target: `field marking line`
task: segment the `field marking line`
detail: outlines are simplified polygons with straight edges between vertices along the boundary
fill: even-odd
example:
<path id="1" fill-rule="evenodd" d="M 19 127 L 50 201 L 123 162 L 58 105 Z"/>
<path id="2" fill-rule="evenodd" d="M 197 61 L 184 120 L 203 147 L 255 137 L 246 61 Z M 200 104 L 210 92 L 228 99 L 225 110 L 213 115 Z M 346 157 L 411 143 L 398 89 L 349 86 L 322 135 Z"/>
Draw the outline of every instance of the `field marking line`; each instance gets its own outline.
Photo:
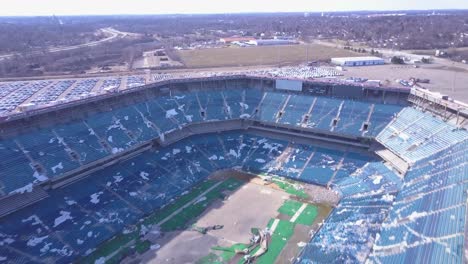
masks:
<path id="1" fill-rule="evenodd" d="M 276 220 L 275 218 L 270 229 L 270 232 L 273 233 L 276 229 L 278 225 L 280 220 L 276 218 Z"/>
<path id="2" fill-rule="evenodd" d="M 299 209 L 293 216 L 290 220 L 290 222 L 293 222 L 291 223 L 295 222 L 300 215 L 305 209 L 307 206 L 307 204 L 303 203 L 301 207 Z"/>

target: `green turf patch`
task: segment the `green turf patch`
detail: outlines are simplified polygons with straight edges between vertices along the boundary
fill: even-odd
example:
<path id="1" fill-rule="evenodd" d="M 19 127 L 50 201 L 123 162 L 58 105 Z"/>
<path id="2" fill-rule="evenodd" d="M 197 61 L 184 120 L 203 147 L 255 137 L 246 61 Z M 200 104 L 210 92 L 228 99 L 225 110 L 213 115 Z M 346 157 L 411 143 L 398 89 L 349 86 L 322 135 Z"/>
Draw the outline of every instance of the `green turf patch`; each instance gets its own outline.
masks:
<path id="1" fill-rule="evenodd" d="M 134 231 L 127 234 L 120 234 L 116 236 L 104 243 L 99 247 L 93 253 L 86 257 L 81 261 L 84 263 L 93 263 L 101 257 L 111 255 L 111 254 L 120 250 L 121 252 L 117 253 L 112 259 L 105 263 L 118 263 L 123 254 L 125 254 L 125 249 L 127 244 L 131 244 L 132 241 L 139 238 L 139 231 Z M 112 262 L 111 260 L 115 260 Z"/>
<path id="2" fill-rule="evenodd" d="M 308 197 L 308 196 L 303 190 L 299 189 L 296 188 L 295 185 L 290 183 L 276 180 L 274 180 L 272 181 L 282 189 L 288 193 L 292 195 L 294 195 L 300 198 L 307 199 Z"/>
<path id="3" fill-rule="evenodd" d="M 230 260 L 236 255 L 236 251 L 241 251 L 247 248 L 249 246 L 241 243 L 237 243 L 239 244 L 235 244 L 230 247 L 222 247 L 216 246 L 211 248 L 214 250 L 216 250 L 221 252 L 220 256 L 222 260 L 222 262 L 226 263 Z"/>
<path id="4" fill-rule="evenodd" d="M 270 244 L 268 246 L 268 251 L 257 259 L 255 263 L 263 264 L 267 264 L 274 263 L 276 259 L 279 255 L 285 246 L 292 235 L 293 235 L 294 231 L 295 224 L 288 221 L 283 220 L 279 220 L 279 222 L 271 238 Z"/>
<path id="5" fill-rule="evenodd" d="M 318 209 L 316 206 L 310 205 L 308 204 L 306 207 L 298 217 L 295 222 L 296 223 L 297 223 L 310 226 L 311 225 L 312 225 L 318 214 Z"/>
<path id="6" fill-rule="evenodd" d="M 142 241 L 138 240 L 135 246 L 136 251 L 140 254 L 141 254 L 149 250 L 151 246 L 151 242 L 147 240 Z"/>
<path id="7" fill-rule="evenodd" d="M 267 264 L 274 263 L 276 259 L 279 255 L 287 243 L 290 238 L 294 233 L 295 224 L 285 220 L 279 220 L 278 224 L 276 228 L 271 237 L 270 243 L 268 247 L 268 251 L 257 259 L 254 263 L 258 263 Z M 260 248 L 258 245 L 249 255 L 254 255 Z M 268 226 L 270 228 L 275 219 L 270 219 Z M 238 264 L 244 264 L 244 259 L 240 259 Z"/>
<path id="8" fill-rule="evenodd" d="M 303 204 L 303 203 L 293 200 L 285 200 L 283 204 L 278 210 L 279 213 L 287 215 L 292 216 L 298 211 Z"/>

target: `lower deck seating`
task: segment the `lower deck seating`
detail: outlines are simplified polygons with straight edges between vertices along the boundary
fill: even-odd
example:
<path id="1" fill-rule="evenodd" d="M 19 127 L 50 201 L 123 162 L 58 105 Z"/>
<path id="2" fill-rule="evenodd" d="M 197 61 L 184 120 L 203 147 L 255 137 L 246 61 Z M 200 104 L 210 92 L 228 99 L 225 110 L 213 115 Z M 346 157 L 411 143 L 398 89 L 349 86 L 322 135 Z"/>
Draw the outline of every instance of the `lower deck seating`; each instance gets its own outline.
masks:
<path id="1" fill-rule="evenodd" d="M 398 190 L 401 185 L 401 179 L 396 176 L 393 172 L 380 162 L 370 162 L 350 176 L 334 183 L 333 188 L 341 193 L 342 198 L 340 203 L 328 218 L 314 237 L 306 246 L 296 262 L 299 263 L 363 263 L 372 248 L 372 243 L 376 238 L 380 229 L 380 225 L 384 221 L 393 201 L 394 195 Z"/>

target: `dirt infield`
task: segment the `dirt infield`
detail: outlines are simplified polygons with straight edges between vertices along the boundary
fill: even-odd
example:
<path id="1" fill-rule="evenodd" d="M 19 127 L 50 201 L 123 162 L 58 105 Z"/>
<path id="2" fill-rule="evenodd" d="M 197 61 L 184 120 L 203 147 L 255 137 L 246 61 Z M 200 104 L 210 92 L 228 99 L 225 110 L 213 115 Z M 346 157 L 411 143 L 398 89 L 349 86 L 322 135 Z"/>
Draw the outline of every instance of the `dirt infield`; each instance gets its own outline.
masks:
<path id="1" fill-rule="evenodd" d="M 332 209 L 329 205 L 330 201 L 324 204 L 311 203 L 314 192 L 319 190 L 299 183 L 285 181 L 284 179 L 274 178 L 273 182 L 263 180 L 264 176 L 258 176 L 233 170 L 226 170 L 213 173 L 203 188 L 187 196 L 194 197 L 190 200 L 181 201 L 180 208 L 160 222 L 165 224 L 152 227 L 150 231 L 143 237 L 151 246 L 149 250 L 141 254 L 137 254 L 126 258 L 122 263 L 166 263 L 170 264 L 189 263 L 203 264 L 214 263 L 243 263 L 243 255 L 234 253 L 236 249 L 241 250 L 247 248 L 250 243 L 252 228 L 264 229 L 268 227 L 271 233 L 268 251 L 257 259 L 254 263 L 283 263 L 288 262 L 300 252 L 302 243 L 310 241 L 311 230 L 317 230 L 320 222 L 329 215 Z M 210 230 L 203 234 L 193 228 L 209 227 L 222 224 L 222 229 Z M 253 254 L 261 248 L 255 244 L 249 254 Z M 192 218 L 184 217 L 192 214 Z"/>
<path id="2" fill-rule="evenodd" d="M 210 231 L 205 236 L 195 231 L 185 230 L 166 233 L 163 237 L 150 241 L 154 244 L 164 245 L 159 249 L 148 251 L 139 258 L 139 261 L 147 263 L 193 263 L 198 260 L 209 254 L 210 249 L 215 246 L 230 246 L 237 243 L 248 243 L 250 238 L 250 229 L 253 227 L 263 228 L 267 226 L 269 220 L 277 214 L 277 208 L 282 204 L 284 199 L 288 199 L 289 195 L 285 192 L 258 185 L 253 183 L 247 183 L 237 190 L 229 194 L 225 200 L 218 200 L 206 208 L 205 212 L 193 223 L 197 226 L 202 227 L 217 225 L 224 225 L 224 228 L 220 230 Z"/>
<path id="3" fill-rule="evenodd" d="M 283 65 L 296 64 L 316 60 L 326 60 L 332 57 L 359 56 L 359 54 L 341 49 L 315 44 L 305 44 L 303 45 L 273 46 L 249 47 L 243 48 L 237 47 L 219 48 L 192 50 L 185 50 L 177 51 L 183 62 L 188 68 L 214 67 L 235 66 L 268 65 Z"/>

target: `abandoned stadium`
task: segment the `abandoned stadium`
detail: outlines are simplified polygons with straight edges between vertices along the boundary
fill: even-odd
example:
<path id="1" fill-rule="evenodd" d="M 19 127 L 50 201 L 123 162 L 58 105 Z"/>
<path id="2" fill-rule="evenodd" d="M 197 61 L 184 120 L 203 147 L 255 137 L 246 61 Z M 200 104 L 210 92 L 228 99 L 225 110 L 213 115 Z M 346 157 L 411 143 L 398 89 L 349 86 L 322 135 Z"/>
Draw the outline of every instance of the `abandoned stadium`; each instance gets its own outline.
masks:
<path id="1" fill-rule="evenodd" d="M 203 250 L 198 263 L 243 263 L 251 260 L 260 263 L 285 262 L 304 263 L 392 263 L 440 261 L 446 263 L 462 263 L 466 256 L 467 200 L 468 174 L 466 170 L 468 134 L 465 128 L 468 114 L 453 103 L 431 98 L 409 89 L 377 87 L 302 80 L 281 80 L 242 75 L 170 80 L 20 114 L 12 115 L 0 121 L 0 262 L 12 263 L 127 262 L 134 260 L 150 262 L 176 241 L 189 241 L 192 235 L 184 233 L 153 238 L 161 233 L 193 229 L 200 231 L 199 225 L 225 225 L 224 236 L 239 240 L 231 220 L 242 211 L 240 197 L 251 197 L 243 215 L 267 221 L 264 226 L 250 226 L 264 243 L 255 242 L 250 250 L 248 239 L 218 245 L 219 238 Z M 220 218 L 212 207 L 216 202 L 232 208 L 222 211 L 233 215 Z M 168 255 L 191 254 L 178 243 Z M 277 217 L 257 213 L 263 208 L 270 215 L 279 207 Z M 272 195 L 265 199 L 245 189 Z"/>

